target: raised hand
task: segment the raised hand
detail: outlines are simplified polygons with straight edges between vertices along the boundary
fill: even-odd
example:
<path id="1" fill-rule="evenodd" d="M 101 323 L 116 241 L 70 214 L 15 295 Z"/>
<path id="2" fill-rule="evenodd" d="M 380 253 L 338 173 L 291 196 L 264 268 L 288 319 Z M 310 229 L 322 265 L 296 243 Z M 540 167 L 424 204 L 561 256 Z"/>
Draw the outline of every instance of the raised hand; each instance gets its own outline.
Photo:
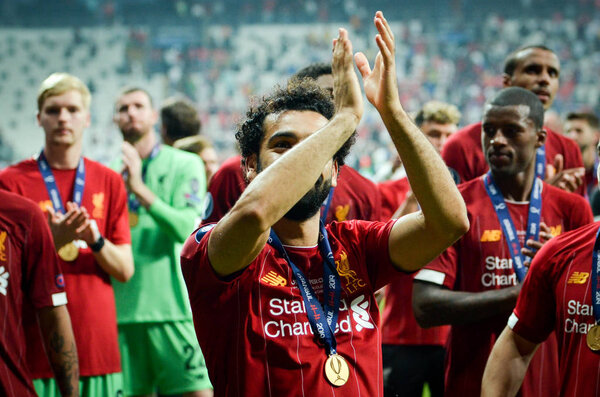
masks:
<path id="1" fill-rule="evenodd" d="M 122 145 L 122 151 L 123 171 L 127 174 L 125 181 L 129 190 L 136 191 L 136 188 L 139 188 L 140 184 L 143 184 L 142 175 L 142 161 L 136 149 L 128 142 L 124 141 Z"/>
<path id="2" fill-rule="evenodd" d="M 336 114 L 349 114 L 355 117 L 356 124 L 358 124 L 363 113 L 363 100 L 360 85 L 354 69 L 352 44 L 348 37 L 348 32 L 344 29 L 340 27 L 338 38 L 334 39 L 332 69 L 334 81 L 334 99 Z"/>
<path id="3" fill-rule="evenodd" d="M 368 99 L 377 109 L 382 116 L 393 115 L 401 106 L 399 99 L 395 63 L 395 47 L 394 36 L 387 21 L 384 17 L 382 12 L 378 11 L 374 18 L 374 23 L 379 33 L 377 34 L 375 38 L 379 51 L 376 57 L 373 70 L 370 69 L 369 63 L 365 55 L 360 52 L 355 55 L 355 62 L 363 78 L 365 93 Z"/>
<path id="4" fill-rule="evenodd" d="M 554 159 L 554 166 L 547 165 L 546 179 L 546 183 L 550 184 L 568 192 L 575 192 L 583 182 L 585 171 L 583 167 L 564 169 L 564 159 L 561 154 L 557 154 Z"/>
<path id="5" fill-rule="evenodd" d="M 521 249 L 521 253 L 529 258 L 524 265 L 529 266 L 536 253 L 541 249 L 544 244 L 548 242 L 553 236 L 549 227 L 543 222 L 540 223 L 539 241 L 532 240 L 530 239 L 526 241 L 526 245 Z"/>

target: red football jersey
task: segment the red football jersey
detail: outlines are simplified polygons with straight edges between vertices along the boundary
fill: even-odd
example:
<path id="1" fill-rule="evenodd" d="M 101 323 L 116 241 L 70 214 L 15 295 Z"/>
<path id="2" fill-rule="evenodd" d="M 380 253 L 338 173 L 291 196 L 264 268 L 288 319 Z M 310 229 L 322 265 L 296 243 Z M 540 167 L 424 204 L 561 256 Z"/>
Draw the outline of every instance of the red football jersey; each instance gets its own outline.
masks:
<path id="1" fill-rule="evenodd" d="M 289 265 L 274 247 L 266 245 L 255 260 L 234 278 L 220 279 L 210 265 L 207 254 L 209 232 L 197 242 L 195 233 L 188 239 L 182 252 L 182 270 L 188 288 L 198 340 L 205 356 L 211 381 L 218 396 L 276 396 L 295 395 L 318 396 L 383 396 L 383 386 L 379 313 L 374 295 L 377 290 L 401 274 L 393 267 L 388 254 L 389 234 L 394 223 L 355 221 L 335 223 L 326 226 L 335 262 L 342 284 L 340 308 L 336 330 L 337 350 L 347 361 L 350 367 L 350 377 L 345 385 L 340 387 L 332 387 L 324 377 L 324 364 L 327 357 L 324 347 L 319 345 L 312 333 L 302 298 Z M 311 247 L 285 247 L 292 261 L 304 272 L 320 301 L 323 297 L 323 259 L 317 246 Z M 201 233 L 211 229 L 210 225 L 202 228 Z"/>
<path id="2" fill-rule="evenodd" d="M 65 277 L 67 295 L 69 299 L 68 308 L 77 345 L 81 376 L 93 376 L 121 371 L 117 337 L 116 314 L 114 296 L 109 275 L 97 264 L 89 247 L 82 241 L 76 241 L 79 248 L 79 256 L 74 262 L 59 261 Z M 101 234 L 114 244 L 131 244 L 128 220 L 126 190 L 120 175 L 96 162 L 85 159 L 85 170 L 86 174 L 82 205 L 96 222 Z M 29 159 L 7 168 L 0 173 L 0 187 L 26 197 L 37 203 L 44 210 L 52 205 L 36 161 Z M 26 327 L 28 342 L 27 360 L 34 378 L 45 378 L 54 377 L 44 353 L 42 343 L 37 326 Z M 76 170 L 60 170 L 52 169 L 64 205 L 72 199 Z"/>
<path id="3" fill-rule="evenodd" d="M 411 189 L 410 184 L 407 177 L 405 177 L 400 179 L 387 181 L 378 183 L 377 185 L 381 198 L 381 216 L 384 221 L 391 218 L 399 207 L 404 201 L 408 193 Z"/>
<path id="4" fill-rule="evenodd" d="M 489 168 L 482 150 L 481 135 L 481 131 L 482 123 L 480 122 L 464 127 L 449 137 L 442 149 L 441 155 L 447 166 L 455 170 L 458 174 L 462 182 L 466 182 L 482 175 L 487 172 Z M 546 164 L 554 165 L 554 159 L 557 154 L 562 154 L 564 159 L 564 169 L 583 167 L 583 162 L 580 150 L 576 143 L 572 140 L 545 127 L 547 134 L 545 147 L 546 153 Z M 585 195 L 586 190 L 584 182 L 577 191 L 578 194 Z"/>
<path id="5" fill-rule="evenodd" d="M 241 165 L 242 158 L 238 155 L 226 160 L 219 168 L 209 182 L 208 188 L 208 192 L 211 202 L 209 205 L 208 214 L 205 214 L 205 218 L 202 223 L 216 223 L 224 216 L 235 203 L 245 189 L 246 185 L 243 175 Z"/>
<path id="6" fill-rule="evenodd" d="M 377 221 L 381 220 L 381 199 L 375 184 L 350 167 L 341 166 L 338 176 L 337 185 L 325 222 L 340 221 L 356 219 Z M 241 156 L 236 156 L 224 162 L 209 183 L 208 190 L 212 199 L 212 209 L 203 221 L 203 224 L 216 223 L 224 216 L 235 203 L 242 193 L 246 186 L 241 169 Z"/>
<path id="7" fill-rule="evenodd" d="M 455 291 L 478 292 L 506 288 L 517 284 L 507 243 L 491 201 L 485 189 L 482 177 L 458 186 L 466 204 L 471 229 L 464 236 L 416 275 L 414 279 L 435 283 Z M 451 327 L 446 362 L 446 397 L 479 395 L 483 373 L 490 351 L 506 323 L 506 316 L 497 316 L 480 322 Z M 553 236 L 592 222 L 592 214 L 585 200 L 580 196 L 566 192 L 544 183 L 542 193 L 541 221 L 551 228 Z M 558 391 L 558 370 L 556 340 L 552 337 L 542 345 L 532 360 L 522 388 L 522 396 L 539 396 L 556 395 Z M 527 224 L 529 203 L 505 200 L 522 245 Z"/>
<path id="8" fill-rule="evenodd" d="M 599 223 L 590 224 L 552 240 L 542 248 L 535 258 L 520 293 L 515 310 L 509 321 L 509 325 L 516 333 L 533 342 L 540 343 L 554 331 L 558 341 L 560 377 L 560 396 L 596 396 L 600 387 L 600 356 L 589 349 L 586 343 L 587 332 L 595 323 L 592 302 L 591 278 L 593 248 Z"/>
<path id="9" fill-rule="evenodd" d="M 32 324 L 38 328 L 36 314 L 30 310 L 24 315 L 23 308 L 32 305 L 37 309 L 45 307 L 63 305 L 67 303 L 63 277 L 60 270 L 51 235 L 46 219 L 34 203 L 12 193 L 0 191 L 0 200 L 3 204 L 0 208 L 0 317 L 3 325 L 0 334 L 0 396 L 35 396 L 31 375 L 26 362 L 26 341 L 24 329 L 25 324 Z"/>

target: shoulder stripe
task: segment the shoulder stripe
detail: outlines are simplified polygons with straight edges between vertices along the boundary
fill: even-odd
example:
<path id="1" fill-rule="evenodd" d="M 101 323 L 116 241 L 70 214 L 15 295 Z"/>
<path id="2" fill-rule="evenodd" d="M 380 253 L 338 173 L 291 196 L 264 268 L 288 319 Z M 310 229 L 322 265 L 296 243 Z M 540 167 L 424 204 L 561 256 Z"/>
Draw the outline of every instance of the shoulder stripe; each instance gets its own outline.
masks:
<path id="1" fill-rule="evenodd" d="M 61 306 L 67 304 L 67 297 L 66 292 L 62 292 L 58 293 L 52 294 L 52 302 L 53 306 Z"/>
<path id="2" fill-rule="evenodd" d="M 414 279 L 417 280 L 424 281 L 440 285 L 444 285 L 445 274 L 441 272 L 435 270 L 427 269 L 423 269 L 417 273 Z"/>
<path id="3" fill-rule="evenodd" d="M 516 325 L 519 320 L 517 316 L 516 316 L 514 312 L 513 312 L 509 318 L 507 324 L 509 328 L 513 329 L 515 325 Z"/>

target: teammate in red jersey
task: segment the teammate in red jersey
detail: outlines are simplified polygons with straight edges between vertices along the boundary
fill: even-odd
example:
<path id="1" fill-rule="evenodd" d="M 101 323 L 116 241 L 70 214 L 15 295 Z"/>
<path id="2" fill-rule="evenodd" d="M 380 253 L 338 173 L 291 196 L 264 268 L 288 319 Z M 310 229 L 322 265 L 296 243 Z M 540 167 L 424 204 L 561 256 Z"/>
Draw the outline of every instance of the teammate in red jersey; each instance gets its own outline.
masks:
<path id="1" fill-rule="evenodd" d="M 596 148 L 600 137 L 600 122 L 597 116 L 592 113 L 582 112 L 578 113 L 569 113 L 566 118 L 564 129 L 566 135 L 577 143 L 581 152 L 585 169 L 585 181 L 587 189 L 586 192 L 591 203 L 592 196 L 597 189 L 597 180 L 596 171 L 598 164 L 598 157 L 596 152 Z M 592 209 L 594 212 L 594 207 L 592 204 Z"/>
<path id="2" fill-rule="evenodd" d="M 362 114 L 362 97 L 352 61 L 352 47 L 345 30 L 341 29 L 334 46 L 333 60 L 335 110 L 328 95 L 310 80 L 292 81 L 249 110 L 247 119 L 236 135 L 240 143 L 250 184 L 230 211 L 218 224 L 205 226 L 189 238 L 182 253 L 182 268 L 188 287 L 198 338 L 205 355 L 216 395 L 278 395 L 301 394 L 318 396 L 336 393 L 346 396 L 382 394 L 380 337 L 374 292 L 393 278 L 397 270 L 413 271 L 428 262 L 465 231 L 467 226 L 463 203 L 443 162 L 403 110 L 399 102 L 395 75 L 393 34 L 380 11 L 374 19 L 379 33 L 376 40 L 380 50 L 372 72 L 364 55 L 359 52 L 354 58 L 363 77 L 367 97 L 380 113 L 404 161 L 409 175 L 418 175 L 412 189 L 420 200 L 422 211 L 389 223 L 358 221 L 334 222 L 327 227 L 320 225 L 319 208 L 336 182 L 337 162 L 349 149 L 351 137 Z M 223 336 L 224 329 L 230 330 L 230 336 Z"/>
<path id="3" fill-rule="evenodd" d="M 516 50 L 506 58 L 504 65 L 503 83 L 504 87 L 516 86 L 528 89 L 538 96 L 546 110 L 551 107 L 559 87 L 560 63 L 555 53 L 546 47 L 542 46 L 528 46 Z M 585 194 L 583 161 L 578 146 L 571 140 L 546 128 L 547 136 L 545 146 L 545 159 L 546 167 L 541 167 L 539 172 L 547 182 L 564 190 Z M 461 129 L 448 140 L 442 151 L 442 156 L 447 165 L 457 172 L 462 182 L 468 181 L 483 175 L 488 169 L 485 156 L 481 147 L 481 123 L 475 123 Z"/>
<path id="4" fill-rule="evenodd" d="M 419 324 L 425 326 L 452 324 L 446 361 L 445 396 L 479 395 L 485 363 L 495 341 L 502 330 L 518 296 L 521 281 L 525 277 L 527 257 L 531 257 L 547 238 L 589 223 L 593 218 L 585 199 L 542 182 L 535 174 L 536 149 L 544 143 L 543 108 L 538 98 L 529 91 L 518 87 L 501 90 L 486 106 L 482 126 L 482 139 L 484 151 L 491 170 L 488 174 L 458 186 L 466 204 L 471 226 L 469 232 L 424 269 L 416 275 L 413 287 L 413 308 Z M 555 338 L 551 338 L 539 351 L 522 390 L 523 396 L 556 395 L 558 372 Z"/>
<path id="5" fill-rule="evenodd" d="M 417 324 L 412 309 L 412 274 L 399 278 L 385 288 L 385 304 L 382 316 L 382 344 L 384 379 L 384 392 L 387 397 L 396 395 L 421 397 L 424 385 L 427 382 L 432 396 L 443 396 L 445 347 L 450 326 L 435 327 L 424 329 Z M 439 154 L 447 138 L 457 130 L 461 114 L 455 106 L 437 101 L 430 101 L 424 105 L 415 117 L 415 123 L 431 143 Z M 382 196 L 382 211 L 387 214 L 388 219 L 398 211 L 394 218 L 418 210 L 418 205 L 411 194 L 405 202 L 400 196 L 411 190 L 407 178 L 377 184 Z"/>
<path id="6" fill-rule="evenodd" d="M 0 190 L 0 200 L 3 204 L 0 208 L 0 316 L 3 320 L 3 331 L 0 335 L 0 348 L 2 359 L 0 363 L 0 394 L 9 397 L 36 396 L 25 358 L 26 343 L 23 323 L 36 323 L 35 315 L 28 316 L 30 304 L 37 310 L 37 319 L 43 338 L 47 356 L 63 396 L 79 396 L 79 369 L 77 359 L 77 351 L 69 314 L 66 308 L 67 299 L 64 289 L 64 281 L 58 263 L 49 228 L 41 212 L 34 203 L 14 194 Z"/>
<path id="7" fill-rule="evenodd" d="M 326 201 L 323 207 L 325 222 L 339 221 L 357 219 L 363 220 L 378 221 L 382 219 L 381 208 L 381 198 L 376 185 L 352 168 L 341 163 L 338 174 L 338 184 L 333 192 L 331 201 Z M 246 185 L 241 167 L 242 157 L 236 156 L 224 162 L 210 182 L 208 189 L 212 199 L 212 204 L 203 222 L 204 224 L 218 222 L 229 210 L 240 196 Z M 297 78 L 310 78 L 315 80 L 320 87 L 333 94 L 333 81 L 331 64 L 316 63 L 303 68 L 293 76 Z"/>
<path id="8" fill-rule="evenodd" d="M 0 187 L 31 199 L 47 212 L 55 246 L 61 259 L 69 302 L 67 306 L 70 313 L 79 356 L 82 390 L 92 390 L 87 395 L 117 393 L 121 388 L 121 369 L 118 348 L 115 303 L 109 275 L 122 282 L 126 281 L 134 274 L 131 250 L 125 187 L 119 174 L 81 155 L 83 132 L 90 122 L 89 107 L 90 95 L 86 86 L 74 76 L 60 73 L 51 75 L 41 84 L 38 96 L 38 121 L 45 133 L 45 146 L 37 159 L 29 159 L 7 168 L 0 173 Z M 41 339 L 34 323 L 25 329 L 28 339 L 27 360 L 34 379 L 34 385 L 38 394 L 51 393 L 57 389 L 51 378 L 52 372 L 44 356 Z"/>

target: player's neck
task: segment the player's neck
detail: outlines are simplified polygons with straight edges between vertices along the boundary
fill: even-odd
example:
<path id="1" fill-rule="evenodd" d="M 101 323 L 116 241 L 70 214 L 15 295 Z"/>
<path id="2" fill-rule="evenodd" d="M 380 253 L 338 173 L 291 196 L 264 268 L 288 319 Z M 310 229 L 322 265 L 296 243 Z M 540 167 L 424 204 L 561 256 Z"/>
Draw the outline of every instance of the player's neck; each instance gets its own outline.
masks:
<path id="1" fill-rule="evenodd" d="M 44 154 L 50 167 L 54 169 L 63 169 L 68 170 L 77 168 L 81 155 L 81 143 L 77 143 L 69 146 L 63 145 L 46 145 L 44 149 Z"/>
<path id="2" fill-rule="evenodd" d="M 596 159 L 596 149 L 595 145 L 589 145 L 589 146 L 585 148 L 582 154 L 583 163 L 586 170 L 588 171 L 594 168 Z"/>
<path id="3" fill-rule="evenodd" d="M 152 150 L 156 144 L 157 140 L 156 135 L 152 129 L 148 133 L 144 134 L 145 135 L 133 144 L 141 158 L 144 159 L 150 156 Z"/>
<path id="4" fill-rule="evenodd" d="M 509 176 L 503 176 L 493 175 L 494 181 L 502 193 L 504 199 L 521 202 L 529 201 L 530 196 L 532 189 L 535 176 L 534 170 L 532 169 Z"/>
<path id="5" fill-rule="evenodd" d="M 289 246 L 300 246 L 306 247 L 316 245 L 318 242 L 320 214 L 318 213 L 312 217 L 304 221 L 295 221 L 284 218 L 281 219 L 272 227 L 275 232 L 283 244 Z"/>

